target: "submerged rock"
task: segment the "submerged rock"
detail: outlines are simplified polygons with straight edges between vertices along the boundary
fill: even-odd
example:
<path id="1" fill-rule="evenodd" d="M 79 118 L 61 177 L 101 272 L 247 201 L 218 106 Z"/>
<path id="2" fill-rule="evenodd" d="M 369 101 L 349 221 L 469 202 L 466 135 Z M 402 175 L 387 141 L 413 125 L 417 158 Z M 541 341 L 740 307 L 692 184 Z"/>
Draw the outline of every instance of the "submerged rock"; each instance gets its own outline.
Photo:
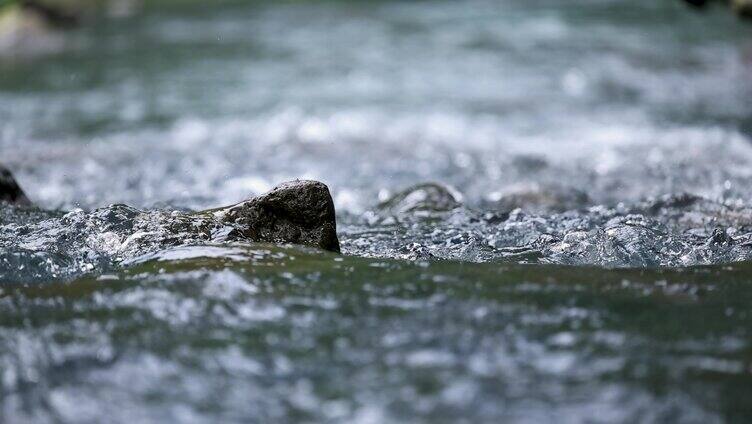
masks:
<path id="1" fill-rule="evenodd" d="M 20 205 L 31 205 L 30 201 L 16 181 L 12 174 L 8 169 L 1 165 L 0 166 L 0 202 L 5 202 Z"/>
<path id="2" fill-rule="evenodd" d="M 458 191 L 448 186 L 436 183 L 426 183 L 413 186 L 396 194 L 386 201 L 381 203 L 378 208 L 381 212 L 397 216 L 400 215 L 413 212 L 439 212 L 448 211 L 460 207 L 462 196 Z"/>

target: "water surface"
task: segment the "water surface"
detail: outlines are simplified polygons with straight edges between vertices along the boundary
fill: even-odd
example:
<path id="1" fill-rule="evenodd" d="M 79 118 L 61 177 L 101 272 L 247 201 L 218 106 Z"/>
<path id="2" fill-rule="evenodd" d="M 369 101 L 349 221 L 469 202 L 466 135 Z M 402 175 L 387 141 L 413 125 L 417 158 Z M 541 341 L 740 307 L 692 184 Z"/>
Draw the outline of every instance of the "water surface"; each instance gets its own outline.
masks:
<path id="1" fill-rule="evenodd" d="M 698 15 L 674 1 L 476 1 L 456 2 L 293 2 L 160 11 L 95 25 L 66 35 L 63 53 L 29 61 L 0 62 L 0 160 L 12 169 L 31 198 L 48 211 L 4 208 L 0 216 L 0 422 L 326 421 L 523 422 L 741 422 L 751 420 L 752 340 L 750 333 L 752 206 L 752 30 L 721 9 Z M 338 212 L 342 256 L 293 247 L 218 243 L 176 231 L 169 210 L 198 210 L 239 202 L 292 177 L 317 179 L 329 184 Z"/>

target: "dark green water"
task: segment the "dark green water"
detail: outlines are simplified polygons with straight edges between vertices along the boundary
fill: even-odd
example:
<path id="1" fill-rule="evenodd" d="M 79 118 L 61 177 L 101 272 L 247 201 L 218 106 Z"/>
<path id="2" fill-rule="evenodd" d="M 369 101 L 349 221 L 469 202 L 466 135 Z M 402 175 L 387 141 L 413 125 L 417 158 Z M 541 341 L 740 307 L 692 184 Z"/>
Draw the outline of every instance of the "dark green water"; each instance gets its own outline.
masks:
<path id="1" fill-rule="evenodd" d="M 4 288 L 0 308 L 5 417 L 12 422 L 21 417 L 43 421 L 97 422 L 104 417 L 115 422 L 201 421 L 262 422 L 276 421 L 567 422 L 745 422 L 751 418 L 752 375 L 750 266 L 746 264 L 678 270 L 608 270 L 584 268 L 357 259 L 296 249 L 265 246 L 175 248 L 113 274 L 84 278 L 65 284 Z"/>
<path id="2" fill-rule="evenodd" d="M 428 422 L 752 422 L 752 84 L 752 28 L 719 9 L 700 16 L 671 1 L 471 1 L 461 2 L 298 2 L 161 9 L 66 34 L 62 53 L 24 61 L 0 59 L 0 161 L 12 169 L 31 198 L 49 212 L 5 207 L 0 211 L 0 423 Z M 212 243 L 184 234 L 165 211 L 140 216 L 136 209 L 202 209 L 235 203 L 298 176 L 327 182 L 336 203 L 343 256 L 295 247 Z M 404 193 L 402 188 L 431 181 L 455 187 L 424 185 Z"/>

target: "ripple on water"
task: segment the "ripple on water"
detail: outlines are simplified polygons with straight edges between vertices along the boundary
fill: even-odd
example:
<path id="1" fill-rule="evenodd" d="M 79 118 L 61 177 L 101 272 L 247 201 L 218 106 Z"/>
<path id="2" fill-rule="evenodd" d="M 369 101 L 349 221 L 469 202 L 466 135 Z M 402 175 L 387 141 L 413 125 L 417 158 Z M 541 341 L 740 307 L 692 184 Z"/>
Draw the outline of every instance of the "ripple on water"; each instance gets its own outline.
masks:
<path id="1" fill-rule="evenodd" d="M 172 420 L 195 421 L 320 420 L 349 421 L 360 419 L 450 421 L 462 418 L 480 421 L 562 419 L 581 422 L 597 414 L 605 421 L 683 421 L 700 417 L 713 423 L 730 414 L 740 418 L 749 392 L 747 350 L 748 306 L 748 265 L 703 271 L 616 271 L 487 264 L 461 268 L 445 261 L 425 265 L 379 259 L 323 257 L 316 251 L 271 247 L 246 250 L 246 260 L 229 262 L 212 254 L 173 261 L 154 258 L 117 272 L 118 280 L 79 279 L 64 285 L 33 286 L 6 292 L 0 300 L 0 351 L 5 417 L 22 420 L 97 420 L 105 407 L 114 422 Z M 675 289 L 681 286 L 699 295 L 687 297 Z"/>
<path id="2" fill-rule="evenodd" d="M 192 13 L 154 14 L 76 32 L 66 54 L 30 63 L 0 64 L 0 151 L 32 199 L 48 210 L 0 207 L 0 421 L 5 422 L 391 422 L 582 422 L 596 419 L 611 422 L 749 422 L 751 297 L 749 286 L 751 167 L 749 56 L 750 30 L 723 13 L 693 14 L 677 2 L 472 0 L 468 2 L 251 2 Z M 291 247 L 222 242 L 224 227 L 193 219 L 185 212 L 235 203 L 292 177 L 318 179 L 330 185 L 339 213 L 343 257 Z M 687 269 L 654 268 L 711 264 Z"/>

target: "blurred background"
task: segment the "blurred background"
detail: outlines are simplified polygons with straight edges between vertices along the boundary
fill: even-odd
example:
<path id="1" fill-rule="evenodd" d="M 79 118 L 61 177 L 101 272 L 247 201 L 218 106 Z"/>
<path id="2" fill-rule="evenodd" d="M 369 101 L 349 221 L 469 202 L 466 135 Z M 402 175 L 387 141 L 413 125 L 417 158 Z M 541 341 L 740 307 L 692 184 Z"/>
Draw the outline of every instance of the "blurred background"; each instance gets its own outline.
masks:
<path id="1" fill-rule="evenodd" d="M 694 9 L 681 1 L 623 0 L 315 1 L 203 1 L 73 0 L 20 2 L 4 0 L 0 20 L 0 160 L 13 169 L 32 199 L 48 208 L 96 207 L 119 201 L 136 206 L 208 207 L 239 201 L 292 177 L 316 178 L 331 185 L 340 214 L 358 214 L 396 190 L 418 182 L 437 181 L 456 186 L 472 205 L 493 205 L 519 195 L 559 209 L 632 200 L 683 190 L 714 198 L 743 199 L 752 195 L 749 140 L 752 133 L 752 26 L 738 18 L 723 1 Z"/>

